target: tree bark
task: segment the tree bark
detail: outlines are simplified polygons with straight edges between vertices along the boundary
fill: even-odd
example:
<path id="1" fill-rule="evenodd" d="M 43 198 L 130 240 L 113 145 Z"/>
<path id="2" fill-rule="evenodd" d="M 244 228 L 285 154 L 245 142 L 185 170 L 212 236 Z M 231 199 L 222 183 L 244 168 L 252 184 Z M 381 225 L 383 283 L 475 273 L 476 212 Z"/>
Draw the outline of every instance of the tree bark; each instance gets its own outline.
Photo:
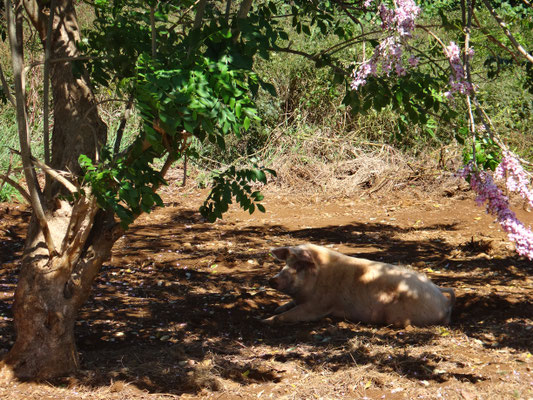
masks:
<path id="1" fill-rule="evenodd" d="M 115 221 L 113 214 L 98 209 L 96 202 L 90 194 L 71 204 L 58 198 L 62 188 L 58 182 L 53 182 L 45 206 L 45 215 L 58 255 L 50 257 L 37 219 L 33 216 L 30 223 L 13 307 L 16 335 L 15 344 L 3 360 L 0 375 L 9 378 L 14 376 L 19 379 L 48 379 L 69 374 L 78 368 L 79 360 L 75 344 L 74 327 L 78 311 L 89 295 L 91 286 L 101 267 L 102 263 L 110 259 L 112 246 L 122 233 Z M 72 0 L 57 0 L 51 43 L 51 83 L 53 98 L 52 167 L 59 170 L 68 170 L 76 176 L 81 172 L 78 162 L 79 154 L 85 154 L 94 159 L 100 146 L 106 142 L 106 126 L 98 115 L 97 104 L 87 76 L 76 76 L 73 72 L 71 62 L 54 62 L 53 59 L 78 56 L 75 42 L 79 39 L 79 30 Z M 45 1 L 22 0 L 27 15 L 38 32 L 44 46 L 46 39 L 47 13 Z"/>
<path id="2" fill-rule="evenodd" d="M 54 59 L 66 59 L 80 56 L 75 43 L 80 40 L 80 33 L 77 21 L 77 17 L 72 0 L 57 0 L 52 33 L 50 75 L 53 100 L 54 125 L 52 133 L 52 153 L 51 166 L 56 169 L 67 170 L 77 175 L 81 172 L 78 162 L 79 155 L 84 154 L 94 159 L 98 149 L 106 142 L 107 134 L 107 127 L 99 116 L 95 98 L 87 74 L 75 75 L 73 71 L 71 61 L 54 61 Z M 31 22 L 39 33 L 44 49 L 46 38 L 47 15 L 44 1 L 24 0 L 24 6 Z"/>
<path id="3" fill-rule="evenodd" d="M 117 230 L 113 215 L 100 211 L 95 211 L 96 204 L 92 204 L 78 212 L 97 213 L 93 220 L 89 219 L 87 223 L 91 225 L 89 236 L 85 243 L 76 243 L 59 257 L 49 260 L 47 252 L 43 245 L 43 238 L 36 223 L 32 222 L 29 230 L 13 307 L 16 335 L 16 342 L 3 361 L 17 379 L 48 379 L 72 373 L 78 368 L 79 361 L 75 343 L 74 327 L 78 310 L 88 298 L 92 284 L 100 269 L 102 263 L 110 258 L 112 246 L 122 232 Z M 54 239 L 59 239 L 67 230 L 72 214 L 77 212 L 64 201 L 62 207 L 48 217 L 48 221 L 55 235 Z M 76 258 L 77 253 L 81 254 Z"/>

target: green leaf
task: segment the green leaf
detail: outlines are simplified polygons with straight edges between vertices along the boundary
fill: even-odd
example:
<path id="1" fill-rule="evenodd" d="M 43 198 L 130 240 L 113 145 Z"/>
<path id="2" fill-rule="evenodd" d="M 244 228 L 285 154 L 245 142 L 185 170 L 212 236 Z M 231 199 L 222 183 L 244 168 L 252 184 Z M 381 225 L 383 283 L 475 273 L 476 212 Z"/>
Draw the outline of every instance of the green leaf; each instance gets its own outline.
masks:
<path id="1" fill-rule="evenodd" d="M 244 119 L 243 124 L 244 129 L 247 130 L 249 129 L 251 122 L 248 116 L 247 115 Z"/>

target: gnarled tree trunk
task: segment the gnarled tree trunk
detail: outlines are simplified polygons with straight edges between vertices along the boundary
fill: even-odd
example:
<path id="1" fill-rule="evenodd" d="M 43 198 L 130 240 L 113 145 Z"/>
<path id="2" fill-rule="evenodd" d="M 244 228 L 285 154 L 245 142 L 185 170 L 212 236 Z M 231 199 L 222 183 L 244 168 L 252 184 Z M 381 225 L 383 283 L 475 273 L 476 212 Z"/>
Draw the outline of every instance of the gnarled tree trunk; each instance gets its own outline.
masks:
<path id="1" fill-rule="evenodd" d="M 13 308 L 16 334 L 15 344 L 3 361 L 3 374 L 21 379 L 46 379 L 71 373 L 79 366 L 74 334 L 74 325 L 78 310 L 88 297 L 92 283 L 103 263 L 110 258 L 112 246 L 121 234 L 112 214 L 99 210 L 94 199 L 90 194 L 71 204 L 57 198 L 61 188 L 56 181 L 48 192 L 51 196 L 44 204 L 45 216 L 58 254 L 51 256 L 44 241 L 40 226 L 35 216 L 31 219 Z M 52 153 L 51 166 L 56 169 L 70 171 L 76 175 L 81 171 L 77 159 L 81 153 L 94 158 L 97 148 L 106 141 L 106 126 L 99 117 L 93 92 L 86 77 L 76 77 L 73 73 L 70 61 L 64 59 L 78 56 L 75 43 L 79 38 L 79 30 L 72 0 L 56 0 L 56 6 L 51 45 L 51 82 L 53 97 L 54 127 L 52 137 Z M 44 44 L 46 37 L 47 8 L 51 1 L 23 0 L 23 4 L 30 20 L 38 31 Z"/>
<path id="2" fill-rule="evenodd" d="M 38 233 L 38 225 L 32 220 L 15 295 L 13 310 L 17 337 L 14 345 L 3 361 L 18 379 L 47 379 L 67 374 L 76 370 L 78 366 L 78 357 L 75 343 L 74 326 L 78 311 L 88 297 L 92 283 L 104 261 L 110 258 L 112 246 L 120 233 L 117 229 L 113 216 L 100 211 L 92 219 L 90 214 L 96 211 L 83 206 L 83 210 L 75 210 L 65 202 L 62 207 L 49 215 L 48 222 L 56 240 L 60 237 L 59 233 L 65 233 L 72 214 L 85 211 L 90 215 L 80 216 L 86 225 L 93 224 L 85 245 L 77 242 L 60 256 L 50 259 L 44 246 L 42 235 Z"/>

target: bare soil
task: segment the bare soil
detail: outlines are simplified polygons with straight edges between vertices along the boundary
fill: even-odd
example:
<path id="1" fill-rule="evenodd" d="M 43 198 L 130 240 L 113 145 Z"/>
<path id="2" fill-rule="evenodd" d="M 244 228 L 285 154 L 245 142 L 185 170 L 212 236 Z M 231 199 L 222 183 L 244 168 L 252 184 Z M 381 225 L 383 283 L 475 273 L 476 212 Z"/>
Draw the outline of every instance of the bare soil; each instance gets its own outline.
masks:
<path id="1" fill-rule="evenodd" d="M 248 215 L 234 207 L 223 221 L 207 224 L 197 211 L 207 192 L 175 185 L 169 186 L 163 196 L 167 206 L 141 218 L 116 245 L 111 262 L 105 265 L 93 289 L 93 295 L 82 311 L 76 329 L 82 364 L 78 375 L 51 382 L 22 382 L 0 388 L 0 399 L 165 399 L 174 398 L 261 399 L 533 399 L 533 263 L 517 255 L 494 219 L 474 204 L 472 194 L 459 190 L 438 194 L 425 192 L 418 188 L 382 196 L 342 198 L 267 191 L 266 214 Z M 281 266 L 268 254 L 271 247 L 305 242 L 324 245 L 351 255 L 406 265 L 425 273 L 438 285 L 456 288 L 457 301 L 451 326 L 397 329 L 385 326 L 370 326 L 332 318 L 296 325 L 269 327 L 260 322 L 287 298 L 268 287 L 267 281 Z M 6 353 L 14 339 L 11 307 L 29 211 L 21 205 L 0 205 L 0 352 Z M 533 216 L 517 207 L 521 219 L 532 225 Z"/>

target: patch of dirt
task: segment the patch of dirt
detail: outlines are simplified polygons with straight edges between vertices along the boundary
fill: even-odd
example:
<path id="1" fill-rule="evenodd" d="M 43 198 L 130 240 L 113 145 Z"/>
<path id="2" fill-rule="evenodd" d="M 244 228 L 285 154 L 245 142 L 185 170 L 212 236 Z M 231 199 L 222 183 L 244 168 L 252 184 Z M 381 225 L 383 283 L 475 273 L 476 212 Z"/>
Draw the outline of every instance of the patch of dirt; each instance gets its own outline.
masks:
<path id="1" fill-rule="evenodd" d="M 266 193 L 266 214 L 257 213 L 251 216 L 234 208 L 222 222 L 207 224 L 197 211 L 207 192 L 173 185 L 168 187 L 163 197 L 167 206 L 141 218 L 115 246 L 112 260 L 104 266 L 75 328 L 83 369 L 74 377 L 46 383 L 26 383 L 0 388 L 0 399 L 154 399 L 185 398 L 245 399 L 258 398 L 287 399 L 414 399 L 529 399 L 533 398 L 533 264 L 517 255 L 496 223 L 462 191 L 439 196 L 413 190 L 383 197 L 331 199 L 319 194 L 307 198 L 280 192 Z M 348 254 L 388 262 L 405 264 L 428 275 L 436 284 L 456 288 L 457 301 L 451 326 L 397 329 L 383 326 L 370 326 L 332 318 L 310 323 L 275 327 L 265 326 L 260 322 L 287 298 L 268 287 L 267 280 L 281 267 L 269 254 L 270 247 L 299 244 L 305 242 L 321 244 Z M 23 207 L 3 204 L 0 208 L 0 350 L 6 353 L 13 341 L 11 306 L 28 213 Z M 520 218 L 532 225 L 533 216 L 517 207 Z"/>

